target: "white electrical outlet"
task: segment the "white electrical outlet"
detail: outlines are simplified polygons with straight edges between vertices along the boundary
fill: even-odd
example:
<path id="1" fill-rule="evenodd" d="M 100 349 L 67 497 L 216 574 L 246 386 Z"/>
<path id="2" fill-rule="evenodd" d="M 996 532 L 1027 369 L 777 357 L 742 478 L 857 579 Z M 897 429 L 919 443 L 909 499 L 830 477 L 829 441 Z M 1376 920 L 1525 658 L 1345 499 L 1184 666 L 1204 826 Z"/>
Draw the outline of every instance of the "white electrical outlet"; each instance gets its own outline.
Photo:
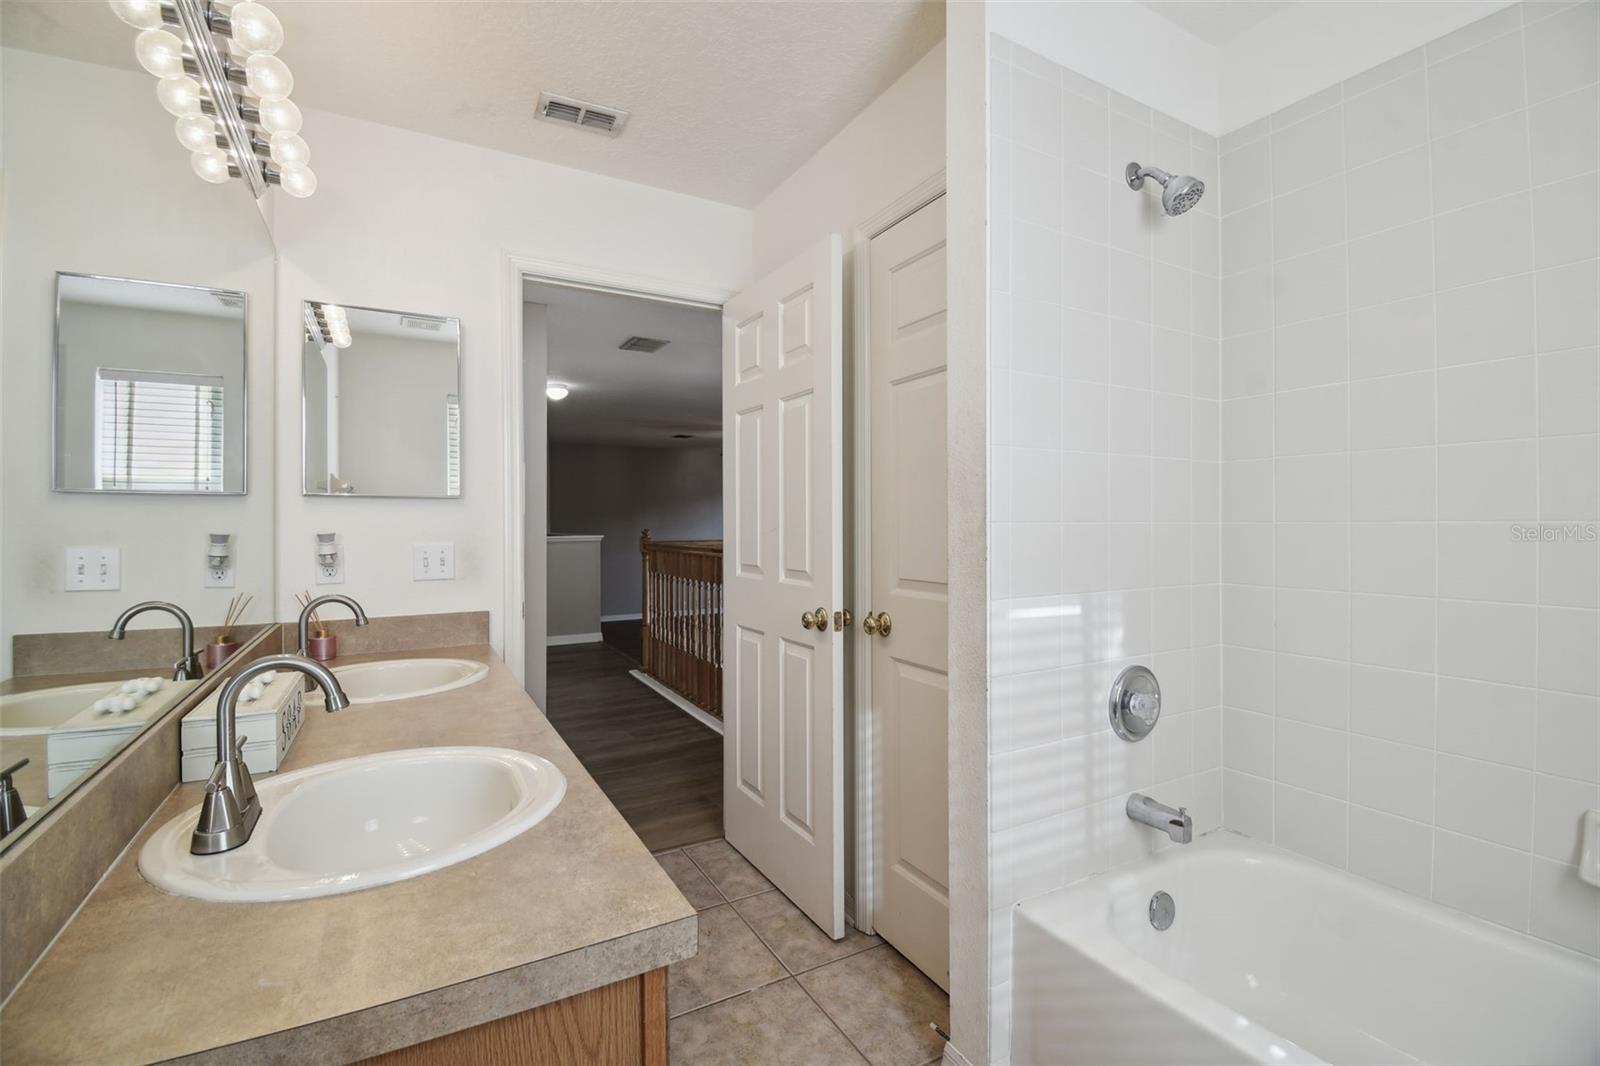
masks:
<path id="1" fill-rule="evenodd" d="M 332 585 L 343 584 L 345 579 L 345 553 L 342 545 L 338 543 L 336 534 L 331 533 L 323 534 L 318 533 L 315 558 L 316 564 L 316 585 Z"/>
<path id="2" fill-rule="evenodd" d="M 413 548 L 413 579 L 417 581 L 438 580 L 451 580 L 455 578 L 454 543 L 441 542 L 439 543 L 414 543 Z"/>
<path id="3" fill-rule="evenodd" d="M 236 585 L 233 567 L 219 569 L 207 567 L 202 587 L 209 588 L 232 588 Z"/>
<path id="4" fill-rule="evenodd" d="M 65 548 L 65 571 L 64 588 L 66 592 L 120 590 L 120 547 L 115 545 L 97 546 L 74 546 Z"/>

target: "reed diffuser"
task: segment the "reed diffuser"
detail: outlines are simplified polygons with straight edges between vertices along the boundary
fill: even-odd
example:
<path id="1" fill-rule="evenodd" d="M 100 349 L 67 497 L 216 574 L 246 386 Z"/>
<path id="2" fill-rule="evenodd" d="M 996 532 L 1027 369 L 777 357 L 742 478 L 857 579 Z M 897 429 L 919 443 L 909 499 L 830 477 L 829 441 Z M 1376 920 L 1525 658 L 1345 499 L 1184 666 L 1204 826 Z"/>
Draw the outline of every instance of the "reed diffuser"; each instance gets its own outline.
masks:
<path id="1" fill-rule="evenodd" d="M 337 637 L 331 633 L 316 611 L 312 610 L 309 619 L 309 633 L 306 652 L 311 658 L 324 663 L 337 657 Z M 296 594 L 297 601 L 303 608 L 309 605 L 313 598 L 309 590 Z"/>
<path id="2" fill-rule="evenodd" d="M 253 599 L 252 595 L 245 593 L 235 594 L 231 600 L 220 629 L 205 648 L 207 670 L 214 671 L 229 659 L 241 647 L 235 632 Z"/>

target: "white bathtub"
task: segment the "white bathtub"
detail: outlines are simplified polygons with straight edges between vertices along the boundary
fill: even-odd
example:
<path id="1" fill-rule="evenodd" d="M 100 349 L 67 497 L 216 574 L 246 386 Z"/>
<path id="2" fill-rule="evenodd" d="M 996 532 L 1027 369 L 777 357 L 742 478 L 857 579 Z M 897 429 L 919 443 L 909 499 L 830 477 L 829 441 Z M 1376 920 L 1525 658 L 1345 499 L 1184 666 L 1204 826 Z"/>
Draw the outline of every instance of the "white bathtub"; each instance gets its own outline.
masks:
<path id="1" fill-rule="evenodd" d="M 1022 904 L 1014 910 L 1012 1059 L 1016 1066 L 1090 1064 L 1277 1063 L 1600 1064 L 1600 962 L 1226 832 L 1214 834 Z M 1149 902 L 1156 891 L 1169 892 L 1177 907 L 1172 927 L 1161 933 L 1150 924 Z"/>

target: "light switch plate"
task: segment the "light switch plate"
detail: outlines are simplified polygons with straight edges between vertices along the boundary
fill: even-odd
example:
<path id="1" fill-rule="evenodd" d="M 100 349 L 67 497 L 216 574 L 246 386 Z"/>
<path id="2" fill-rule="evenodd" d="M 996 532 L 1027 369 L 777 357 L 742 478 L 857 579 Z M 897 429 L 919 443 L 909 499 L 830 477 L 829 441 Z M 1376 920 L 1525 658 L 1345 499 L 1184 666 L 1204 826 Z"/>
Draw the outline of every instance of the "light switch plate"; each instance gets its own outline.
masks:
<path id="1" fill-rule="evenodd" d="M 116 545 L 70 546 L 65 549 L 64 590 L 68 592 L 81 591 L 104 591 L 120 589 L 120 547 Z"/>
<path id="2" fill-rule="evenodd" d="M 444 542 L 435 543 L 414 543 L 413 548 L 413 579 L 417 581 L 440 580 L 454 580 L 455 574 L 454 543 Z"/>

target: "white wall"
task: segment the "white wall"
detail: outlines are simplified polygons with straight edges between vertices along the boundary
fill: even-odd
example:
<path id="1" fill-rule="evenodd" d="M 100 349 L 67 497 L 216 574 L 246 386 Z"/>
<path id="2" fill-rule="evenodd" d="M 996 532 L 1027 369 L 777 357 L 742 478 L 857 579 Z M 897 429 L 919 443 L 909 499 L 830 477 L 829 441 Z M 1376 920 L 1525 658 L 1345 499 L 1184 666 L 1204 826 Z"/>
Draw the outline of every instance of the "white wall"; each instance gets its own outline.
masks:
<path id="1" fill-rule="evenodd" d="M 992 68 L 991 229 L 989 706 L 993 1058 L 1004 1062 L 1009 1004 L 1011 907 L 1028 898 L 1170 845 L 1166 837 L 1127 819 L 1123 804 L 1134 789 L 1190 811 L 1198 833 L 1222 824 L 1218 595 L 1218 200 L 1213 194 L 1180 218 L 1162 213 L 1159 187 L 1130 191 L 1121 172 L 1127 159 L 1151 156 L 1181 172 L 1215 173 L 1216 139 L 996 36 Z M 1151 668 L 1162 686 L 1162 718 L 1153 736 L 1137 744 L 1112 733 L 1104 703 L 1114 677 L 1135 663 Z"/>
<path id="2" fill-rule="evenodd" d="M 338 434 L 336 475 L 362 493 L 401 496 L 442 496 L 447 488 L 447 400 L 459 387 L 456 342 L 395 337 L 372 333 L 358 333 L 350 349 L 338 350 L 336 412 Z M 321 354 L 313 348 L 311 358 L 321 361 Z"/>
<path id="3" fill-rule="evenodd" d="M 601 609 L 603 616 L 636 615 L 641 611 L 641 560 L 638 536 L 646 528 L 656 540 L 720 539 L 722 535 L 722 456 L 720 446 L 658 448 L 552 442 L 549 451 L 550 530 L 554 534 L 598 534 L 602 536 Z"/>
<path id="4" fill-rule="evenodd" d="M 841 234 L 849 245 L 857 225 L 944 167 L 944 75 L 945 47 L 942 41 L 856 116 L 851 122 L 755 207 L 753 214 L 753 276 L 762 276 L 781 265 L 832 231 Z"/>
<path id="5" fill-rule="evenodd" d="M 1581 812 L 1600 805 L 1600 363 L 1600 5 L 1590 1 L 1551 17 L 1549 5 L 1516 6 L 1295 105 L 1232 139 L 1223 157 L 1222 568 L 1223 583 L 1225 808 L 1228 827 L 1533 935 L 1600 956 L 1600 890 L 1579 883 L 1574 867 Z"/>
<path id="6" fill-rule="evenodd" d="M 293 592 L 312 584 L 314 533 L 337 531 L 346 550 L 346 592 L 377 614 L 490 609 L 492 641 L 502 647 L 504 588 L 505 383 L 508 359 L 521 357 L 505 350 L 506 315 L 522 313 L 520 301 L 506 308 L 503 257 L 514 254 L 733 290 L 749 276 L 751 230 L 749 211 L 333 114 L 310 112 L 304 135 L 313 146 L 320 185 L 315 197 L 276 203 L 274 225 L 280 251 L 278 461 L 285 472 L 300 469 L 300 302 L 308 298 L 456 316 L 462 323 L 463 498 L 456 500 L 375 500 L 301 497 L 293 474 L 279 480 L 279 613 L 291 614 Z M 418 540 L 455 542 L 458 577 L 449 582 L 411 582 L 411 544 Z M 544 530 L 543 491 L 527 497 L 531 528 Z"/>
<path id="7" fill-rule="evenodd" d="M 260 215 L 241 183 L 210 186 L 196 180 L 180 147 L 172 140 L 171 119 L 155 104 L 149 76 L 7 48 L 3 52 L 4 206 L 4 308 L 0 426 L 4 456 L 0 535 L 0 675 L 8 675 L 13 634 L 103 629 L 125 605 L 144 599 L 170 599 L 188 608 L 200 624 L 217 624 L 234 592 L 254 592 L 258 602 L 248 620 L 261 622 L 271 614 L 273 553 L 273 248 Z M 56 276 L 58 269 L 241 290 L 249 295 L 247 350 L 251 411 L 248 495 L 240 497 L 69 495 L 50 492 L 50 383 Z M 64 546 L 117 543 L 122 548 L 122 587 L 119 591 L 63 593 Z M 237 589 L 203 589 L 204 551 L 208 532 L 234 533 Z M 171 619 L 146 615 L 135 626 L 167 626 Z"/>
<path id="8" fill-rule="evenodd" d="M 1347 0 L 1299 0 L 1249 28 L 1217 50 L 1217 122 L 1215 131 L 1230 132 L 1506 7 L 1511 0 L 1386 0 L 1382 3 L 1351 2 Z"/>

